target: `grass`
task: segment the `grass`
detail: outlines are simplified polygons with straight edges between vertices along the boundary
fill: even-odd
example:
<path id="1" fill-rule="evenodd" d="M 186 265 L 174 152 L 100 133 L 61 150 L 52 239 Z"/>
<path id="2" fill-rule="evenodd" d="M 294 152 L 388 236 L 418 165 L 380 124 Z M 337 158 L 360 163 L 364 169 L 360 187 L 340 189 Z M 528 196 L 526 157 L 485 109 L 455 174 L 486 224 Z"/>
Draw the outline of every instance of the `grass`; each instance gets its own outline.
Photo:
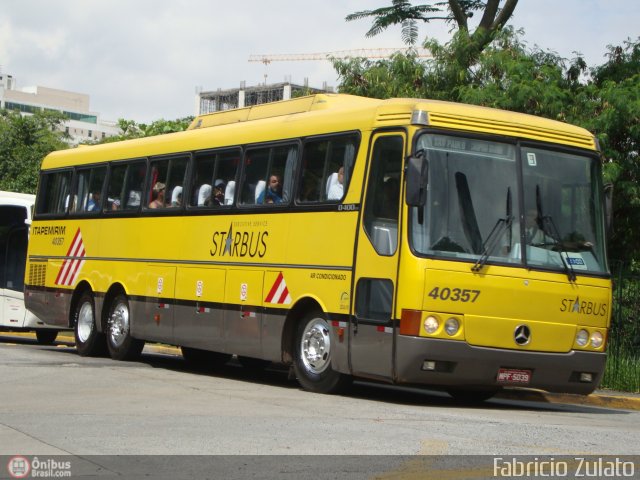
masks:
<path id="1" fill-rule="evenodd" d="M 602 381 L 600 387 L 620 391 L 636 393 L 640 393 L 640 354 L 636 351 L 629 351 L 625 349 L 610 349 L 608 356 L 604 376 Z"/>

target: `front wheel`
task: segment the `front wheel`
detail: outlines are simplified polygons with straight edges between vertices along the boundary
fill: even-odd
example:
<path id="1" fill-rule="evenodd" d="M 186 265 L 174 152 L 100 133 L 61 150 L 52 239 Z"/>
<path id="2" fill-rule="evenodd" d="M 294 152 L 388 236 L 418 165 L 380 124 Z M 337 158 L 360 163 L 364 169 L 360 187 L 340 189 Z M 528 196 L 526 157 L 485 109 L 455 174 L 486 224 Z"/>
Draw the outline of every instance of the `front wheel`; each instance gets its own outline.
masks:
<path id="1" fill-rule="evenodd" d="M 128 300 L 124 294 L 120 294 L 115 297 L 111 303 L 107 320 L 107 344 L 109 351 L 111 357 L 116 360 L 136 360 L 140 355 L 144 346 L 144 341 L 132 337 L 130 333 L 131 323 L 131 318 Z"/>
<path id="2" fill-rule="evenodd" d="M 93 294 L 85 290 L 80 297 L 76 305 L 74 312 L 74 333 L 76 349 L 79 355 L 84 356 L 100 356 L 106 353 L 105 335 L 97 331 Z"/>
<path id="3" fill-rule="evenodd" d="M 332 369 L 331 365 L 332 343 L 330 328 L 323 314 L 319 312 L 312 312 L 303 319 L 298 326 L 296 337 L 294 366 L 294 370 L 298 381 L 304 389 L 318 393 L 334 393 L 343 389 L 350 383 L 350 376 L 338 372 Z"/>
<path id="4" fill-rule="evenodd" d="M 36 330 L 35 332 L 36 338 L 39 344 L 50 345 L 54 343 L 56 339 L 58 334 L 58 330 Z"/>

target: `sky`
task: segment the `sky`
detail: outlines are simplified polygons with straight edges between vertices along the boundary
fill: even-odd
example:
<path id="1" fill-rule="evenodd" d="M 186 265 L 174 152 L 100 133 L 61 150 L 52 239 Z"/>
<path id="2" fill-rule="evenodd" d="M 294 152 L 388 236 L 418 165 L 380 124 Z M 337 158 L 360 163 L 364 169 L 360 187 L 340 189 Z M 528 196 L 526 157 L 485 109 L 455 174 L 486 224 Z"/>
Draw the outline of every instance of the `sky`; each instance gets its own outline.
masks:
<path id="1" fill-rule="evenodd" d="M 248 61 L 250 54 L 298 54 L 359 49 L 402 47 L 399 26 L 391 28 L 379 37 L 365 38 L 371 20 L 345 21 L 345 16 L 351 13 L 390 5 L 390 0 L 245 0 L 239 3 L 211 0 L 4 0 L 0 15 L 0 72 L 14 77 L 19 88 L 35 85 L 89 94 L 91 111 L 99 113 L 102 120 L 115 121 L 120 118 L 146 123 L 156 120 L 181 118 L 195 113 L 196 88 L 206 91 L 237 88 L 243 80 L 247 86 L 288 81 L 302 85 L 307 78 L 310 87 L 338 86 L 339 80 L 329 61 L 281 61 L 268 64 Z M 569 58 L 579 51 L 591 67 L 603 63 L 607 45 L 618 45 L 628 38 L 636 39 L 640 33 L 640 0 L 520 0 L 509 25 L 525 30 L 525 41 Z M 419 38 L 431 37 L 445 43 L 449 39 L 448 27 L 440 22 L 420 26 Z"/>

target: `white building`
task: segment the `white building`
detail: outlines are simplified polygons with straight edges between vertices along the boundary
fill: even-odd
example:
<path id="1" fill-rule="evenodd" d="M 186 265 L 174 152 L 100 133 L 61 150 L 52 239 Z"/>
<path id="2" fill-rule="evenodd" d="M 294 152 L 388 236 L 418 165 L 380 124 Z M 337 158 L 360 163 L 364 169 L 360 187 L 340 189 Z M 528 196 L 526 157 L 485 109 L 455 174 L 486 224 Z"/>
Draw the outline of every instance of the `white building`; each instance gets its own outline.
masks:
<path id="1" fill-rule="evenodd" d="M 89 111 L 89 95 L 44 87 L 40 86 L 26 87 L 18 89 L 14 78 L 10 75 L 0 73 L 0 109 L 18 111 L 24 114 L 32 114 L 38 111 L 47 110 L 59 111 L 65 114 L 68 119 L 63 125 L 63 129 L 70 137 L 69 143 L 74 144 L 98 140 L 119 134 L 120 130 L 114 122 L 101 121 L 98 113 Z"/>

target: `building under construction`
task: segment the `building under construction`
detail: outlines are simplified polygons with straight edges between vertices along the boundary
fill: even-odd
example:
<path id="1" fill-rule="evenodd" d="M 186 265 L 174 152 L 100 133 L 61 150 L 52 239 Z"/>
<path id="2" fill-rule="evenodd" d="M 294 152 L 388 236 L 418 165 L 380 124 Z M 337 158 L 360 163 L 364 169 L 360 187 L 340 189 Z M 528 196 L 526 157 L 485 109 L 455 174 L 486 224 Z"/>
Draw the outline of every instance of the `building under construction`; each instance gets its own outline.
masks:
<path id="1" fill-rule="evenodd" d="M 305 85 L 298 85 L 287 82 L 271 84 L 265 84 L 248 87 L 242 81 L 240 88 L 224 90 L 220 89 L 213 91 L 201 91 L 197 92 L 196 101 L 196 115 L 204 114 L 238 108 L 247 107 L 272 102 L 289 99 L 301 96 L 330 91 L 325 85 L 323 89 L 310 88 L 305 81 Z"/>

